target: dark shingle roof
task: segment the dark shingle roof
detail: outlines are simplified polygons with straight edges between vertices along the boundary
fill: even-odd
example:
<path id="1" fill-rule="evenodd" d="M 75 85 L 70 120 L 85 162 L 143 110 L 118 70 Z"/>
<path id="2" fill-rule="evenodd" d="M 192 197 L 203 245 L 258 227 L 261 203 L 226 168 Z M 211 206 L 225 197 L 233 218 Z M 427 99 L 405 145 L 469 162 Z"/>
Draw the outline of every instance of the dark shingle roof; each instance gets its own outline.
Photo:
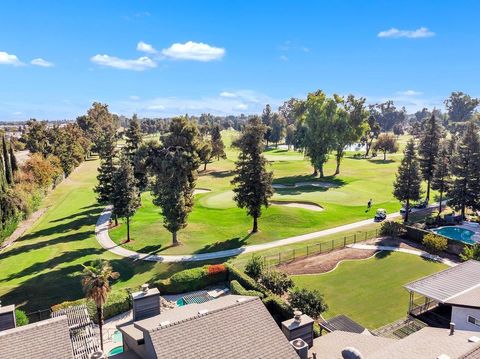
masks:
<path id="1" fill-rule="evenodd" d="M 159 358 L 167 357 L 171 359 L 179 358 L 186 359 L 191 358 L 214 359 L 218 358 L 241 359 L 255 358 L 270 359 L 298 359 L 298 356 L 259 298 L 234 296 L 228 296 L 232 299 L 238 298 L 239 301 L 225 301 L 225 306 L 213 310 L 154 329 L 149 333 L 157 356 Z M 221 298 L 207 303 L 222 303 Z M 200 309 L 201 304 L 192 304 Z"/>
<path id="2" fill-rule="evenodd" d="M 68 325 L 66 316 L 61 317 L 54 318 L 12 329 L 7 330 L 0 332 L 0 357 L 12 359 L 20 358 L 37 359 L 73 359 Z"/>
<path id="3" fill-rule="evenodd" d="M 472 290 L 480 287 L 480 261 L 470 260 L 468 261 L 456 266 L 415 281 L 405 285 L 405 288 L 411 291 L 415 292 L 442 303 L 447 303 L 455 297 L 462 295 Z"/>
<path id="4" fill-rule="evenodd" d="M 357 333 L 363 333 L 365 330 L 365 328 L 351 319 L 347 316 L 343 315 L 339 315 L 332 318 L 325 322 L 319 324 L 328 331 L 332 332 L 338 330 L 346 332 Z"/>

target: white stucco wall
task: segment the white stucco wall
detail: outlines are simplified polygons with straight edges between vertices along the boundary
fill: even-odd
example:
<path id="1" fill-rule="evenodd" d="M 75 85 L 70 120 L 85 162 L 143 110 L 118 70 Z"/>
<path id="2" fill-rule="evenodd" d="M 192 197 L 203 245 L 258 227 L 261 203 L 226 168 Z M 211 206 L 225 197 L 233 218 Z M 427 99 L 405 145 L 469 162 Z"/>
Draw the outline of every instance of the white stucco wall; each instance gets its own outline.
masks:
<path id="1" fill-rule="evenodd" d="M 480 332 L 480 326 L 475 325 L 468 322 L 468 316 L 474 317 L 478 320 L 480 320 L 480 309 L 468 308 L 462 307 L 452 306 L 452 311 L 451 322 L 455 323 L 455 328 L 459 330 L 463 330 L 476 331 Z"/>

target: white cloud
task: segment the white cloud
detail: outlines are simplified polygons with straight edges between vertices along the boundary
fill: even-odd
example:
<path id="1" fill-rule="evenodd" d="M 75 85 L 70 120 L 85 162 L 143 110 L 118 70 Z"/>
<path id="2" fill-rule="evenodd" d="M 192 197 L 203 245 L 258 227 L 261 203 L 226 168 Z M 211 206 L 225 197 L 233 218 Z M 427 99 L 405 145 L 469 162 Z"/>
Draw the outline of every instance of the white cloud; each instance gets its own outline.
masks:
<path id="1" fill-rule="evenodd" d="M 53 63 L 45 60 L 41 58 L 36 58 L 30 61 L 32 62 L 29 62 L 33 65 L 43 67 L 53 67 L 54 65 Z"/>
<path id="2" fill-rule="evenodd" d="M 140 98 L 139 96 L 133 95 L 128 97 L 130 98 L 128 99 L 135 101 L 139 100 Z"/>
<path id="3" fill-rule="evenodd" d="M 232 92 L 224 91 L 220 93 L 220 96 L 223 97 L 233 98 L 237 97 L 237 94 Z"/>
<path id="4" fill-rule="evenodd" d="M 182 60 L 208 61 L 221 59 L 225 54 L 225 48 L 214 47 L 204 43 L 198 43 L 191 41 L 189 41 L 183 44 L 179 43 L 174 43 L 169 47 L 162 50 L 162 54 L 170 58 Z"/>
<path id="5" fill-rule="evenodd" d="M 288 57 L 286 55 L 282 55 L 278 58 L 283 61 L 288 61 Z"/>
<path id="6" fill-rule="evenodd" d="M 99 65 L 121 69 L 137 71 L 142 71 L 147 69 L 154 68 L 157 66 L 153 60 L 148 57 L 144 56 L 137 59 L 122 59 L 117 57 L 106 55 L 102 55 L 98 54 L 89 59 L 93 62 Z"/>
<path id="7" fill-rule="evenodd" d="M 398 95 L 409 96 L 418 96 L 423 94 L 422 92 L 411 90 L 407 90 L 405 91 L 401 91 L 397 92 Z"/>
<path id="8" fill-rule="evenodd" d="M 435 33 L 431 31 L 425 27 L 421 27 L 415 30 L 400 30 L 396 28 L 391 28 L 388 30 L 382 31 L 377 34 L 378 37 L 385 38 L 425 38 L 435 36 Z"/>
<path id="9" fill-rule="evenodd" d="M 151 54 L 156 54 L 157 52 L 157 50 L 150 44 L 140 41 L 137 45 L 137 50 L 143 52 Z"/>
<path id="10" fill-rule="evenodd" d="M 246 110 L 248 109 L 248 105 L 241 103 L 243 104 L 238 104 L 235 108 L 239 110 Z"/>
<path id="11" fill-rule="evenodd" d="M 6 52 L 0 51 L 0 65 L 5 65 L 20 66 L 24 65 L 18 58 L 16 55 L 10 54 Z"/>

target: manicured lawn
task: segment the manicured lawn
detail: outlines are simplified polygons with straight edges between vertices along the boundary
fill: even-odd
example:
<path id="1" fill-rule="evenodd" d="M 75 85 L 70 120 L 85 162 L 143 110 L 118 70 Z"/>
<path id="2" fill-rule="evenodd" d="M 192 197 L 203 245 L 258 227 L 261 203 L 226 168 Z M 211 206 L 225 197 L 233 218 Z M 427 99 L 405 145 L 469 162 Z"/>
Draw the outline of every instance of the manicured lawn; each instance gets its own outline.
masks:
<path id="1" fill-rule="evenodd" d="M 236 207 L 231 186 L 232 172 L 238 153 L 227 145 L 238 135 L 235 131 L 222 131 L 227 148 L 227 159 L 209 164 L 205 173 L 201 172 L 196 187 L 210 189 L 211 192 L 196 195 L 195 206 L 189 217 L 188 226 L 179 232 L 179 238 L 183 245 L 178 247 L 170 247 L 171 235 L 163 226 L 160 209 L 153 205 L 150 193 L 143 193 L 143 206 L 132 219 L 131 226 L 133 242 L 123 245 L 129 249 L 158 251 L 164 254 L 183 254 L 213 251 L 232 248 L 249 244 L 257 244 L 324 229 L 373 217 L 376 208 L 385 208 L 389 213 L 398 211 L 400 207 L 399 202 L 392 197 L 392 183 L 402 154 L 389 155 L 387 160 L 355 158 L 349 152 L 341 165 L 341 175 L 320 180 L 311 177 L 312 167 L 302 153 L 280 149 L 269 149 L 265 154 L 271 164 L 270 168 L 274 173 L 274 183 L 291 184 L 298 182 L 327 182 L 334 186 L 329 188 L 315 187 L 311 186 L 285 189 L 277 189 L 273 199 L 288 201 L 307 201 L 321 205 L 325 211 L 319 212 L 304 209 L 273 205 L 264 211 L 260 221 L 260 233 L 248 236 L 252 220 L 247 216 L 245 211 Z M 126 226 L 123 224 L 109 232 L 115 243 L 122 243 L 126 237 Z M 326 176 L 332 174 L 336 166 L 332 157 L 325 167 Z M 373 201 L 373 210 L 366 212 L 366 204 L 371 197 Z"/>
<path id="2" fill-rule="evenodd" d="M 408 309 L 409 294 L 402 286 L 409 282 L 447 268 L 444 264 L 428 261 L 416 256 L 403 253 L 381 252 L 371 259 L 342 262 L 333 272 L 316 275 L 305 275 L 291 276 L 297 286 L 320 290 L 324 295 L 329 307 L 326 317 L 332 317 L 339 314 L 345 314 L 369 329 L 374 329 L 405 317 Z"/>
<path id="3" fill-rule="evenodd" d="M 92 189 L 96 182 L 96 168 L 99 161 L 88 161 L 80 166 L 74 173 L 47 197 L 43 205 L 50 208 L 25 236 L 20 239 L 16 244 L 0 254 L 0 296 L 3 305 L 10 304 L 22 305 L 28 311 L 47 309 L 53 304 L 82 297 L 80 274 L 83 264 L 100 257 L 110 260 L 115 269 L 121 273 L 120 279 L 114 284 L 114 288 L 138 286 L 155 277 L 164 277 L 185 267 L 185 264 L 158 264 L 143 262 L 135 262 L 115 256 L 103 250 L 94 238 L 94 226 L 102 208 L 96 204 Z M 194 263 L 194 267 L 204 263 Z"/>

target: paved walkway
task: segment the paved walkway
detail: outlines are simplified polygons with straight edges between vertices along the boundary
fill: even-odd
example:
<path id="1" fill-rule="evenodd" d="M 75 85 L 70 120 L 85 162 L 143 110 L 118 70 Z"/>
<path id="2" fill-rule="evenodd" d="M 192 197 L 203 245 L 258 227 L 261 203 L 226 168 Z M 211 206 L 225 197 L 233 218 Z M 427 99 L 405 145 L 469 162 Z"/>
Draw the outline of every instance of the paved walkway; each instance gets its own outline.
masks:
<path id="1" fill-rule="evenodd" d="M 324 230 L 302 235 L 287 238 L 263 244 L 245 246 L 233 249 L 208 253 L 189 255 L 161 255 L 144 253 L 140 253 L 126 249 L 113 242 L 109 236 L 108 231 L 109 221 L 111 216 L 112 206 L 107 206 L 100 216 L 97 222 L 95 231 L 97 240 L 102 247 L 117 255 L 130 258 L 134 260 L 143 260 L 157 262 L 170 262 L 199 261 L 230 257 L 246 253 L 250 253 L 301 242 L 334 234 L 341 232 L 358 228 L 374 223 L 373 219 L 364 220 Z M 402 215 L 398 212 L 387 215 L 387 219 L 395 219 Z M 438 204 L 432 204 L 428 208 L 436 206 Z M 414 209 L 412 212 L 420 211 Z"/>
<path id="2" fill-rule="evenodd" d="M 446 258 L 441 257 L 436 255 L 433 255 L 427 252 L 419 250 L 409 249 L 392 246 L 384 246 L 364 244 L 357 243 L 357 244 L 346 245 L 347 247 L 355 249 L 366 250 L 371 250 L 390 251 L 406 253 L 419 256 L 425 258 L 439 262 L 451 267 L 456 266 L 458 263 L 455 262 Z"/>

